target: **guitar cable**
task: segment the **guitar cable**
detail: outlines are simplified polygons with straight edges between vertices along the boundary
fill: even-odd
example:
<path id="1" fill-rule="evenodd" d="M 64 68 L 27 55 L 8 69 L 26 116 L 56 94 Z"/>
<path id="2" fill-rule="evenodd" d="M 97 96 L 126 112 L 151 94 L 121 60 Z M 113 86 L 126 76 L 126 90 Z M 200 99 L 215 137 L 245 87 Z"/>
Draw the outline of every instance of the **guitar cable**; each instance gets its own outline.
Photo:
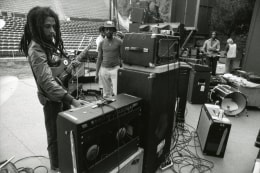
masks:
<path id="1" fill-rule="evenodd" d="M 76 82 L 77 92 L 76 98 L 79 98 L 79 86 L 78 82 L 79 84 L 78 79 L 78 72 L 76 75 L 77 80 L 76 78 Z"/>

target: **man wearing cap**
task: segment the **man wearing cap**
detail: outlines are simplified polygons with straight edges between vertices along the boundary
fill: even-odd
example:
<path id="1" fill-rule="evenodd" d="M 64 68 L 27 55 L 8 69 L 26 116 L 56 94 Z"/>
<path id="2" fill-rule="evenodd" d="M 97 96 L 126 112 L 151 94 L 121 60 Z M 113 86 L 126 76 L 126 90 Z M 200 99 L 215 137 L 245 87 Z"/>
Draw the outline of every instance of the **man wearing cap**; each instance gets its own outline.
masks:
<path id="1" fill-rule="evenodd" d="M 98 56 L 96 66 L 96 75 L 95 79 L 97 83 L 98 81 L 99 76 L 103 87 L 103 96 L 106 97 L 110 97 L 117 94 L 117 72 L 120 67 L 120 59 L 121 55 L 120 48 L 121 50 L 122 41 L 120 38 L 113 36 L 116 31 L 116 29 L 115 25 L 112 21 L 108 21 L 104 23 L 104 30 L 105 36 L 104 40 L 101 41 L 98 48 Z M 100 76 L 99 74 L 98 76 L 99 72 L 100 70 Z"/>

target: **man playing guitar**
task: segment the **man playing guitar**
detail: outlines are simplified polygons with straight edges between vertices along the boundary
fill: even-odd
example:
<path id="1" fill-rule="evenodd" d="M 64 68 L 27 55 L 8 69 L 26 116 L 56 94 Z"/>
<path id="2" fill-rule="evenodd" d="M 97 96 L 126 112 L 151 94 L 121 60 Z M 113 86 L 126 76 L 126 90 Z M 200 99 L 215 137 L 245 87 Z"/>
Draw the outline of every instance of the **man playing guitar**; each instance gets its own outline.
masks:
<path id="1" fill-rule="evenodd" d="M 57 171 L 59 167 L 58 162 L 57 128 L 56 121 L 59 112 L 69 109 L 71 106 L 78 107 L 82 106 L 86 101 L 74 99 L 61 84 L 64 76 L 69 73 L 73 66 L 76 66 L 80 64 L 81 59 L 85 57 L 89 46 L 77 56 L 75 61 L 73 61 L 71 66 L 67 66 L 61 74 L 57 73 L 55 77 L 50 67 L 57 65 L 57 61 L 54 59 L 58 56 L 65 56 L 63 42 L 61 37 L 60 24 L 58 16 L 55 12 L 48 7 L 40 7 L 38 6 L 31 9 L 27 15 L 27 20 L 24 28 L 24 32 L 20 42 L 20 50 L 23 51 L 29 62 L 37 85 L 38 90 L 37 94 L 40 102 L 43 106 L 47 136 L 48 147 L 47 147 L 49 154 L 51 169 Z M 58 77 L 61 82 L 56 82 Z"/>

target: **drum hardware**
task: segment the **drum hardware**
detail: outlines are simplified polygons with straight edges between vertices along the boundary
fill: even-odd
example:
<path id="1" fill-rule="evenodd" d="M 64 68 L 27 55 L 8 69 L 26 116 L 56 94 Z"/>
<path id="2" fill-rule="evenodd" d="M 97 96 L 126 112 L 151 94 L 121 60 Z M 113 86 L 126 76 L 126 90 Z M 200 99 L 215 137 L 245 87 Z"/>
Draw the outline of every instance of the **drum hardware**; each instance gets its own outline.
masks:
<path id="1" fill-rule="evenodd" d="M 210 101 L 214 103 L 215 104 L 219 104 L 221 109 L 225 110 L 224 111 L 224 114 L 228 116 L 235 116 L 239 114 L 244 111 L 247 105 L 247 99 L 245 95 L 239 91 L 228 85 L 216 85 L 211 91 L 209 97 Z"/>

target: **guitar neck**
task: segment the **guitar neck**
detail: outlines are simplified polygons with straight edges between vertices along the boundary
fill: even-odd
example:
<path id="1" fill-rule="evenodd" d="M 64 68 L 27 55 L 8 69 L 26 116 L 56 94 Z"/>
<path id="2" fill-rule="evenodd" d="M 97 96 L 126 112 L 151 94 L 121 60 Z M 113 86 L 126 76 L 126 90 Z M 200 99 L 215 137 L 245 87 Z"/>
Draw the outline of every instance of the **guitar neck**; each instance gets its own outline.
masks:
<path id="1" fill-rule="evenodd" d="M 88 45 L 76 58 L 79 62 L 80 61 L 85 57 L 87 56 L 87 53 L 91 46 L 94 40 L 92 36 Z"/>
<path id="2" fill-rule="evenodd" d="M 64 66 L 60 66 L 60 68 L 58 70 L 62 69 L 61 73 L 58 73 L 56 72 L 54 77 L 58 79 L 59 83 L 63 84 L 66 79 L 68 78 L 69 74 L 71 74 L 72 71 L 74 67 L 79 66 L 77 65 L 73 65 L 73 63 L 70 63 L 65 69 Z M 94 39 L 93 38 L 92 36 L 91 39 L 88 45 L 76 58 L 77 61 L 81 62 L 82 58 L 86 57 L 88 51 L 92 44 Z M 52 70 L 53 72 L 53 69 Z"/>

